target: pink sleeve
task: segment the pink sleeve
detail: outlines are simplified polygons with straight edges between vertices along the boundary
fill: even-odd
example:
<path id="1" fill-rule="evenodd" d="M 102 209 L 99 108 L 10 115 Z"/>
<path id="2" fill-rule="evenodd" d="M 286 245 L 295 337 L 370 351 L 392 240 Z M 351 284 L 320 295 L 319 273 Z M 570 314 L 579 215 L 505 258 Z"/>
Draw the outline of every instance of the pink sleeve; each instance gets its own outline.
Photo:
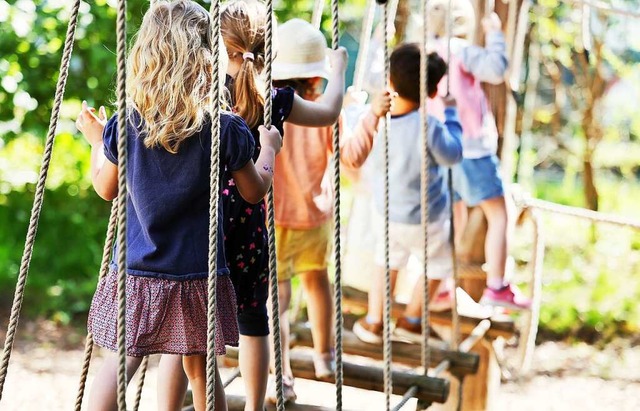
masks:
<path id="1" fill-rule="evenodd" d="M 369 109 L 366 114 L 360 118 L 356 127 L 350 134 L 344 136 L 341 126 L 341 150 L 340 155 L 342 163 L 347 167 L 352 168 L 357 168 L 361 167 L 371 152 L 374 137 L 377 132 L 379 119 Z"/>

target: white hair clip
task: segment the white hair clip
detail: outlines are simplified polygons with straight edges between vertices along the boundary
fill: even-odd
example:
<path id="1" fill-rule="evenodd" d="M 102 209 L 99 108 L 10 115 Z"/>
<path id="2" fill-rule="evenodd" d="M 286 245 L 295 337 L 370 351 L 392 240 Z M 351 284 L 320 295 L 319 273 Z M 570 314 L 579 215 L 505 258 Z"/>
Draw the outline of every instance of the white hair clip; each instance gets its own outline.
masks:
<path id="1" fill-rule="evenodd" d="M 246 52 L 242 54 L 243 60 L 249 60 L 254 61 L 254 54 L 250 52 Z"/>

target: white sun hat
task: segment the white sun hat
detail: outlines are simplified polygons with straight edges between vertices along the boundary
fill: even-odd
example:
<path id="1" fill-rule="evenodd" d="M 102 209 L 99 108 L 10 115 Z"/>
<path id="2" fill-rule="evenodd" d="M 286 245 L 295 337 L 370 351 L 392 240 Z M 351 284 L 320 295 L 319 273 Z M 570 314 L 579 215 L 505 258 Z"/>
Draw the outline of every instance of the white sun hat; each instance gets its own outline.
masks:
<path id="1" fill-rule="evenodd" d="M 278 26 L 278 36 L 279 40 L 277 54 L 273 62 L 272 75 L 273 80 L 285 80 L 289 79 L 321 77 L 327 79 L 329 75 L 329 61 L 327 55 L 327 42 L 322 32 L 315 28 L 309 23 L 301 19 L 294 18 Z"/>

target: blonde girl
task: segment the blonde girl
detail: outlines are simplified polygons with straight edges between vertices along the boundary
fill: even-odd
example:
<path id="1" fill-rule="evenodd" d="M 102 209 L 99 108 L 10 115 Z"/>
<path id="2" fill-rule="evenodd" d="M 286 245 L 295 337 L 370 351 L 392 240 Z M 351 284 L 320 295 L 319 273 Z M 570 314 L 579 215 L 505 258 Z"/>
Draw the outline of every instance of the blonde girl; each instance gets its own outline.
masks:
<path id="1" fill-rule="evenodd" d="M 182 357 L 184 368 L 193 389 L 195 410 L 204 410 L 206 385 L 205 364 L 207 349 L 207 308 L 209 185 L 211 130 L 209 94 L 212 82 L 222 80 L 211 78 L 212 66 L 217 63 L 212 51 L 211 23 L 208 11 L 190 0 L 156 1 L 145 15 L 128 58 L 128 148 L 127 269 L 126 289 L 127 293 L 126 342 L 128 380 L 132 377 L 144 356 L 159 353 Z M 242 118 L 223 111 L 220 120 L 220 174 L 226 169 L 231 173 L 243 198 L 250 202 L 259 202 L 270 187 L 275 156 L 282 144 L 278 131 L 260 130 L 261 152 L 254 164 L 254 138 Z M 117 152 L 118 128 L 116 116 L 107 121 L 104 107 L 97 113 L 84 103 L 76 124 L 91 146 L 91 176 L 96 193 L 110 202 L 117 196 L 118 157 Z M 97 345 L 116 352 L 117 282 L 116 266 L 112 266 L 109 275 L 99 282 L 89 314 L 88 327 Z M 235 295 L 224 255 L 223 231 L 218 230 L 216 354 L 223 354 L 225 344 L 238 344 Z M 117 357 L 113 352 L 105 361 L 94 381 L 89 400 L 91 410 L 116 410 L 116 379 Z M 226 402 L 219 376 L 216 371 L 216 410 L 226 410 Z M 171 409 L 168 404 L 161 400 L 160 408 Z M 226 54 L 223 50 L 221 60 L 226 67 Z M 224 217 L 219 214 L 219 228 Z"/>

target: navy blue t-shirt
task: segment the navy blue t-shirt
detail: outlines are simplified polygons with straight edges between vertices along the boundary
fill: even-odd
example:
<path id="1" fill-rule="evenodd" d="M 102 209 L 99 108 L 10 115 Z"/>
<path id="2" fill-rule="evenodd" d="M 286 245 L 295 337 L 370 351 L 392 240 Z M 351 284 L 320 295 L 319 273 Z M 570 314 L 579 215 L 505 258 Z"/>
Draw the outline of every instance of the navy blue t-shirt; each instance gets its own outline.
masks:
<path id="1" fill-rule="evenodd" d="M 185 140 L 180 146 L 177 154 L 171 154 L 163 148 L 146 148 L 139 131 L 134 125 L 139 123 L 139 113 L 132 112 L 133 118 L 128 120 L 128 156 L 127 173 L 128 189 L 127 216 L 127 274 L 175 280 L 188 280 L 208 277 L 208 243 L 210 182 L 211 123 L 207 121 L 200 132 Z M 220 177 L 225 170 L 236 171 L 244 167 L 253 155 L 255 144 L 251 131 L 240 117 L 229 113 L 222 113 L 220 139 Z M 117 115 L 108 121 L 103 134 L 105 156 L 113 163 L 117 165 Z M 223 207 L 220 199 L 218 219 L 218 237 L 217 274 L 228 274 L 223 241 Z M 114 262 L 118 253 L 114 247 Z"/>

